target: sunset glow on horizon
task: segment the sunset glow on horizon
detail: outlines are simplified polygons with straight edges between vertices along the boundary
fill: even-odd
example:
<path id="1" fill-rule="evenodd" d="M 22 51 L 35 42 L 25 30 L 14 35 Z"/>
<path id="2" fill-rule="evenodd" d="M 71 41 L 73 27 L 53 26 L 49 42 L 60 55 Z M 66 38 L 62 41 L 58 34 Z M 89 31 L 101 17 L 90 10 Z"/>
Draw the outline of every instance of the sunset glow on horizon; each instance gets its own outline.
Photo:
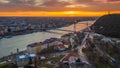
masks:
<path id="1" fill-rule="evenodd" d="M 27 12 L 0 12 L 0 16 L 29 16 L 27 17 L 32 16 L 44 16 L 42 17 L 46 16 L 44 17 L 48 16 L 49 18 L 49 16 L 58 17 L 66 17 L 66 16 L 70 17 L 75 16 L 73 17 L 80 16 L 101 16 L 109 13 L 107 11 L 99 12 L 91 12 L 77 11 L 68 11 L 54 12 L 43 12 L 45 11 L 41 12 L 43 11 L 39 12 L 34 12 L 36 11 L 32 12 L 33 11 L 29 12 L 31 11 Z M 119 11 L 115 12 L 111 12 L 111 14 L 114 13 L 120 13 Z"/>
<path id="2" fill-rule="evenodd" d="M 110 12 L 111 13 L 120 13 L 120 0 L 0 0 L 0 16 L 100 16 L 108 13 L 109 10 Z"/>

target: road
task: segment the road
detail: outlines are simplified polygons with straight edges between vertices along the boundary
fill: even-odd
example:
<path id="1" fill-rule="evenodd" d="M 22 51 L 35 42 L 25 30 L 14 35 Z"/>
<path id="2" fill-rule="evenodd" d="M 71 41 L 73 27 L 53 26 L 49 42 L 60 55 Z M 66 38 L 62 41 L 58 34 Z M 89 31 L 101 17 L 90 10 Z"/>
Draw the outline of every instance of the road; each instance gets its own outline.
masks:
<path id="1" fill-rule="evenodd" d="M 83 52 L 82 49 L 86 47 L 86 39 L 88 38 L 89 34 L 90 33 L 87 33 L 84 38 L 81 44 L 78 48 L 78 53 L 79 57 L 81 60 L 81 61 L 86 63 L 89 67 L 87 68 L 91 67 L 90 66 L 89 62 L 86 56 Z"/>

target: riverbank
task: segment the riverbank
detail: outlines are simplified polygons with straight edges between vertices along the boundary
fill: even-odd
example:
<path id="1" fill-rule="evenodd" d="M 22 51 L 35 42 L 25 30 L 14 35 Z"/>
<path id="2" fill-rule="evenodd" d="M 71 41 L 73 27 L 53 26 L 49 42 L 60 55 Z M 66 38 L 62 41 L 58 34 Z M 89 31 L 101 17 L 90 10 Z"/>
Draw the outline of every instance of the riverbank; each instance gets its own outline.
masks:
<path id="1" fill-rule="evenodd" d="M 17 42 L 17 46 L 20 41 L 20 45 L 19 46 L 21 46 L 21 44 L 22 43 L 21 40 L 23 41 L 26 41 L 27 42 L 27 40 L 32 38 L 34 40 L 34 38 L 32 38 L 33 36 L 37 38 L 39 38 L 39 37 L 41 38 L 43 38 L 42 36 L 45 36 L 46 38 L 43 39 L 44 40 L 48 38 L 51 38 L 51 36 L 50 35 L 51 35 L 51 32 L 50 35 L 49 34 L 41 34 L 41 37 L 40 36 L 39 34 L 35 36 L 35 35 L 32 35 L 32 37 L 31 38 L 29 38 L 29 36 L 26 37 L 27 39 L 22 40 L 23 38 L 20 37 L 22 39 L 18 40 L 18 42 Z M 77 30 L 76 31 L 80 31 L 84 29 L 87 27 L 86 24 L 80 24 L 78 23 L 78 24 L 76 24 L 77 26 L 76 26 Z M 60 29 L 68 29 L 68 30 L 73 30 L 73 25 L 70 26 L 68 27 L 64 27 Z M 67 34 L 68 32 L 61 32 L 61 33 L 65 33 L 63 34 L 64 35 L 64 34 Z M 93 22 L 89 22 L 90 23 L 89 25 L 93 25 L 91 23 L 93 23 Z M 39 40 L 37 39 L 36 43 L 37 41 L 40 42 L 41 40 Z M 86 22 L 80 22 L 80 23 L 86 23 Z M 56 35 L 56 37 L 60 36 L 60 35 Z M 6 56 L 6 58 L 11 56 L 10 55 L 9 56 Z M 31 40 L 29 44 L 31 44 Z M 52 35 L 55 35 L 55 34 L 52 34 Z M 16 38 L 16 39 L 19 39 L 19 38 Z M 16 47 L 16 48 L 19 48 L 19 47 Z M 5 42 L 6 44 L 7 42 Z M 24 45 L 26 47 L 26 45 Z M 24 50 L 23 52 L 25 52 Z M 54 31 L 54 30 L 51 30 Z M 35 42 L 32 42 L 35 43 Z M 16 40 L 15 41 L 16 42 Z M 22 51 L 20 50 L 20 51 Z M 58 32 L 58 31 L 57 31 Z M 39 36 L 38 35 L 39 35 Z M 61 35 L 62 36 L 62 35 Z M 54 36 L 55 37 L 55 36 Z M 28 44 L 27 44 L 28 45 Z M 11 48 L 12 48 L 12 47 Z M 15 49 L 16 50 L 16 49 Z M 10 52 L 10 51 L 9 51 Z M 1 58 L 2 59 L 2 58 Z"/>
<path id="2" fill-rule="evenodd" d="M 9 32 L 3 35 L 0 35 L 0 39 L 5 38 L 10 38 L 14 36 L 23 35 L 34 33 L 39 32 L 45 32 L 49 30 L 52 30 L 57 29 L 63 27 L 67 27 L 71 25 L 72 24 L 67 24 L 69 25 L 64 25 L 52 28 L 39 29 L 29 29 L 17 31 L 11 32 Z"/>
<path id="3" fill-rule="evenodd" d="M 11 59 L 10 61 L 11 57 L 14 57 L 21 54 L 25 54 L 26 52 L 26 50 L 23 51 L 18 52 L 20 53 L 11 53 L 11 55 L 5 56 L 1 58 L 0 59 L 0 64 L 1 62 L 5 63 L 2 61 L 11 62 Z"/>
<path id="4" fill-rule="evenodd" d="M 54 30 L 65 27 L 68 27 L 74 24 L 72 23 L 64 25 L 62 25 L 59 26 L 58 24 L 56 27 L 47 28 L 43 29 L 42 28 L 38 29 L 28 29 L 17 31 L 9 32 L 2 35 L 0 35 L 0 39 L 5 38 L 12 38 L 13 36 L 24 35 L 33 33 L 38 32 L 44 32 L 52 30 Z M 84 22 L 85 21 L 81 21 L 82 23 L 82 24 L 80 24 L 80 28 L 78 27 L 76 27 L 76 29 L 80 29 L 81 30 L 85 28 L 88 22 L 89 26 L 90 25 L 94 24 L 87 21 L 87 23 L 83 23 Z M 77 25 L 79 25 L 78 23 Z M 59 31 L 60 31 L 60 30 L 59 29 Z"/>

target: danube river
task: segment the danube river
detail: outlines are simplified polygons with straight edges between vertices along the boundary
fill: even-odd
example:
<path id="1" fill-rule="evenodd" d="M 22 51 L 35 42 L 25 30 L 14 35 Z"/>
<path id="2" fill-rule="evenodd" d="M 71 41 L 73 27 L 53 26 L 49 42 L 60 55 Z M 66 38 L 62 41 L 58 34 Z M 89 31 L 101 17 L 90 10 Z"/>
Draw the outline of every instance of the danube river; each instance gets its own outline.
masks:
<path id="1" fill-rule="evenodd" d="M 46 39 L 48 39 L 52 37 L 57 38 L 59 38 L 63 35 L 69 32 L 54 30 L 49 30 L 53 32 L 54 33 L 46 32 L 39 32 L 28 34 L 22 35 L 14 36 L 10 38 L 6 38 L 0 39 L 0 58 L 4 56 L 10 55 L 12 53 L 10 52 L 15 53 L 16 53 L 17 48 L 19 48 L 20 52 L 21 51 L 25 50 L 27 45 L 33 43 L 37 42 L 41 42 L 45 40 Z M 84 29 L 85 27 L 86 29 L 86 25 L 87 24 L 82 24 L 85 23 L 89 21 L 87 21 L 83 21 L 85 22 L 80 22 L 81 24 L 76 24 L 76 27 L 77 31 L 80 30 Z M 59 29 L 72 30 L 73 30 L 73 25 L 70 26 L 61 28 Z M 90 21 L 89 20 L 90 25 L 93 21 Z"/>

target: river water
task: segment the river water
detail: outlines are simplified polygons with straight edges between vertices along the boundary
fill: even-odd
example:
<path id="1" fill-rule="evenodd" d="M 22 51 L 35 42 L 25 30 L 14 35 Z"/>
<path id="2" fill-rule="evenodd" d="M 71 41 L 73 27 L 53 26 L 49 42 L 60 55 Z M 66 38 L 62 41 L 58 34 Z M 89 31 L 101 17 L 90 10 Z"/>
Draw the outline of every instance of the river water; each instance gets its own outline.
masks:
<path id="1" fill-rule="evenodd" d="M 41 42 L 45 40 L 46 39 L 48 39 L 52 37 L 57 38 L 59 38 L 63 35 L 69 32 L 54 30 L 49 30 L 56 33 L 43 32 L 39 32 L 23 35 L 14 36 L 11 38 L 6 38 L 0 39 L 0 58 L 4 56 L 10 55 L 12 53 L 10 52 L 15 53 L 16 53 L 17 48 L 19 48 L 20 52 L 21 51 L 25 50 L 27 45 L 33 43 L 37 42 Z M 86 24 L 76 24 L 76 27 L 77 31 L 80 30 L 84 29 L 85 27 L 86 29 Z M 73 25 L 70 26 L 61 28 L 59 29 L 72 30 L 73 30 Z M 86 23 L 86 21 L 82 22 L 79 23 Z M 90 23 L 94 21 L 89 21 Z"/>

